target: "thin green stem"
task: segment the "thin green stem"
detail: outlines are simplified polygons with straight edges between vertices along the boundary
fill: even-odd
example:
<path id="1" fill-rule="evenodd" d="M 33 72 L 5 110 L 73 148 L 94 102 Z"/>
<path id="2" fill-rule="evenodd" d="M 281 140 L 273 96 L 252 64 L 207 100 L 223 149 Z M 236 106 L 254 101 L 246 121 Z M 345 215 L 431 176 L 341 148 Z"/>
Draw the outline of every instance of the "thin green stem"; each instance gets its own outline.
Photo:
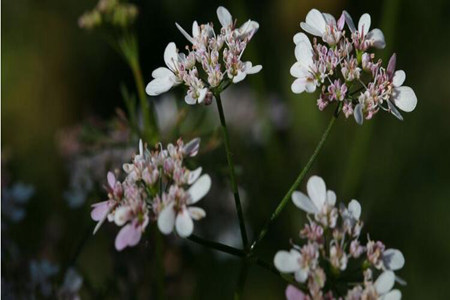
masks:
<path id="1" fill-rule="evenodd" d="M 257 245 L 265 236 L 270 226 L 278 217 L 286 205 L 289 201 L 292 194 L 298 187 L 316 159 L 324 144 L 340 112 L 341 106 L 339 105 L 335 113 L 331 119 L 312 155 L 307 163 L 301 171 L 296 179 L 290 188 L 276 208 L 272 214 L 270 218 L 265 224 L 256 239 L 251 246 L 250 251 L 253 251 Z"/>
<path id="2" fill-rule="evenodd" d="M 223 252 L 234 256 L 242 258 L 246 256 L 246 253 L 242 250 L 220 243 L 204 239 L 195 235 L 192 235 L 188 237 L 189 240 L 196 243 L 208 248 Z"/>
<path id="3" fill-rule="evenodd" d="M 246 250 L 248 247 L 248 240 L 242 208 L 236 179 L 234 165 L 232 157 L 232 153 L 230 147 L 230 142 L 225 117 L 221 100 L 220 93 L 215 93 L 214 97 L 215 96 L 219 114 L 220 118 L 221 125 L 223 133 L 225 147 L 228 164 L 230 176 L 232 191 L 234 195 L 235 203 L 239 220 L 241 235 L 243 246 Z"/>
<path id="4" fill-rule="evenodd" d="M 156 130 L 157 126 L 156 123 L 155 118 L 150 117 L 151 113 L 145 91 L 142 73 L 140 66 L 136 57 L 136 62 L 130 62 L 130 67 L 132 71 L 135 80 L 138 96 L 140 103 L 143 120 L 143 131 L 144 137 L 147 141 L 152 143 L 156 142 Z"/>

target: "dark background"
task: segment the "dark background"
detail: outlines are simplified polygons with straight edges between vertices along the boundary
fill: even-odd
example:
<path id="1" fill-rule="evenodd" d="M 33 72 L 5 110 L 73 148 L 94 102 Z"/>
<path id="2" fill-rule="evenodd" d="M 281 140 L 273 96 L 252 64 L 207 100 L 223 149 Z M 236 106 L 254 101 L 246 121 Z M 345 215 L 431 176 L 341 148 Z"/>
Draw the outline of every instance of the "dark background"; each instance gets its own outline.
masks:
<path id="1" fill-rule="evenodd" d="M 382 111 L 360 128 L 353 120 L 340 118 L 310 174 L 320 174 L 342 202 L 355 198 L 361 201 L 366 228 L 374 239 L 380 239 L 390 247 L 402 249 L 407 263 L 398 274 L 409 283 L 402 290 L 405 299 L 443 299 L 449 282 L 450 224 L 450 130 L 450 51 L 450 2 L 445 0 L 327 1 L 280 0 L 276 1 L 170 1 L 139 1 L 140 15 L 137 25 L 140 47 L 141 63 L 146 84 L 150 79 L 151 70 L 163 64 L 162 56 L 165 45 L 171 40 L 180 45 L 187 43 L 174 25 L 175 21 L 189 29 L 193 20 L 217 22 L 215 11 L 218 5 L 225 5 L 241 25 L 248 17 L 259 22 L 260 27 L 245 55 L 255 64 L 263 64 L 263 71 L 231 89 L 253 88 L 258 117 L 262 120 L 263 141 L 256 142 L 238 130 L 232 132 L 232 145 L 239 168 L 239 181 L 247 196 L 246 217 L 253 232 L 257 231 L 282 197 L 312 152 L 332 113 L 331 108 L 319 113 L 313 96 L 293 94 L 290 90 L 292 79 L 288 71 L 294 60 L 293 37 L 309 9 L 315 7 L 338 17 L 342 9 L 348 10 L 356 22 L 365 11 L 372 15 L 372 27 L 380 27 L 386 35 L 387 48 L 379 54 L 385 59 L 393 52 L 397 53 L 397 66 L 407 72 L 406 85 L 413 87 L 419 100 L 416 111 L 405 115 L 403 123 Z M 9 227 L 25 257 L 46 258 L 63 265 L 84 235 L 93 225 L 89 217 L 89 204 L 102 199 L 89 199 L 82 208 L 74 210 L 67 207 L 62 195 L 67 186 L 68 171 L 57 149 L 55 136 L 60 129 L 74 125 L 92 116 L 111 118 L 117 106 L 123 106 L 119 88 L 121 82 L 133 88 L 133 77 L 124 62 L 98 35 L 80 30 L 77 25 L 78 15 L 95 5 L 94 1 L 79 0 L 51 1 L 10 0 L 2 2 L 2 152 L 8 151 L 10 157 L 9 168 L 14 178 L 34 185 L 37 191 L 27 207 L 27 218 L 19 225 Z M 189 298 L 231 298 L 238 271 L 238 262 L 220 257 L 184 242 L 170 240 L 172 255 L 166 259 L 183 265 L 167 278 L 169 289 L 177 289 L 173 294 Z M 138 295 L 150 288 L 154 269 L 151 263 L 145 264 L 152 247 L 142 241 L 139 247 L 115 255 L 112 243 L 117 229 L 108 224 L 109 229 L 89 240 L 79 259 L 79 265 L 92 289 L 106 290 L 115 285 L 111 278 L 122 278 L 125 284 L 134 271 L 126 269 L 130 260 L 144 270 L 129 288 Z M 271 261 L 277 249 L 288 249 L 290 237 L 295 237 L 304 219 L 302 213 L 289 204 L 261 246 L 260 255 Z M 250 272 L 244 296 L 248 299 L 282 298 L 285 282 L 255 265 Z M 217 166 L 225 163 L 224 153 L 220 149 L 199 159 L 208 173 L 214 173 Z M 273 100 L 287 107 L 284 126 L 276 126 L 270 117 Z M 238 103 L 225 112 L 230 115 L 237 114 L 240 107 Z M 207 197 L 202 204 L 214 205 L 215 197 Z M 199 230 L 210 222 L 206 220 L 195 224 Z M 186 106 L 179 96 L 179 107 Z M 216 112 L 214 105 L 204 108 Z M 82 295 L 88 295 L 87 288 L 83 288 Z"/>

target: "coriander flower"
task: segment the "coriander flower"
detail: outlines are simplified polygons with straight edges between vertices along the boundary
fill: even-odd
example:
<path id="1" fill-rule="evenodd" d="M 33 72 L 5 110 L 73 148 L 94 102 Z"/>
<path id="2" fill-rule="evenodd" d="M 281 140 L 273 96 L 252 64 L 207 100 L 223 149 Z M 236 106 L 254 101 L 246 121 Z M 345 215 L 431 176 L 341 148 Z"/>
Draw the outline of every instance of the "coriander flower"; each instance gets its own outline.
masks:
<path id="1" fill-rule="evenodd" d="M 204 175 L 198 178 L 201 171 L 196 173 L 190 180 L 194 184 L 186 191 L 181 188 L 172 187 L 167 194 L 163 194 L 167 197 L 162 201 L 166 202 L 165 206 L 160 213 L 158 219 L 158 227 L 163 234 L 170 234 L 173 230 L 175 228 L 179 236 L 183 237 L 187 237 L 191 235 L 193 231 L 193 220 L 198 220 L 206 216 L 205 211 L 201 208 L 192 206 L 204 197 L 208 192 L 211 186 L 211 180 L 208 175 Z"/>
<path id="2" fill-rule="evenodd" d="M 180 58 L 177 51 L 175 43 L 171 42 L 166 46 L 164 54 L 164 60 L 167 67 L 162 67 L 155 69 L 152 73 L 153 80 L 147 85 L 146 90 L 147 94 L 151 96 L 155 96 L 166 92 L 174 86 L 179 85 L 182 81 L 180 78 L 181 73 L 179 69 L 180 67 Z"/>
<path id="3" fill-rule="evenodd" d="M 185 103 L 192 105 L 199 103 L 211 104 L 213 93 L 222 91 L 229 83 L 237 83 L 245 79 L 247 75 L 257 73 L 263 68 L 259 65 L 254 66 L 251 61 L 243 61 L 242 56 L 249 42 L 260 26 L 257 22 L 249 20 L 240 27 L 236 27 L 232 17 L 228 10 L 220 6 L 217 10 L 217 15 L 222 27 L 220 32 L 216 33 L 211 23 L 199 24 L 194 20 L 192 27 L 192 35 L 187 32 L 176 22 L 176 26 L 192 45 L 186 47 L 187 53 L 178 53 L 174 43 L 170 43 L 167 47 L 164 56 L 167 68 L 158 68 L 152 74 L 154 79 L 146 86 L 146 92 L 152 97 L 166 92 L 175 86 L 183 83 L 187 88 Z"/>
<path id="4" fill-rule="evenodd" d="M 383 63 L 381 59 L 376 60 L 375 54 L 368 52 L 372 48 L 385 48 L 385 41 L 383 33 L 377 28 L 370 30 L 371 22 L 370 15 L 365 14 L 360 18 L 357 29 L 350 15 L 344 10 L 338 21 L 332 16 L 326 13 L 322 13 L 316 9 L 312 9 L 307 15 L 305 22 L 301 22 L 300 27 L 306 32 L 314 36 L 311 42 L 305 33 L 297 33 L 294 37 L 296 62 L 291 66 L 290 73 L 295 79 L 291 87 L 292 91 L 297 94 L 305 92 L 311 93 L 320 88 L 320 95 L 317 100 L 318 110 L 323 110 L 331 104 L 334 103 L 341 108 L 346 118 L 353 116 L 356 122 L 361 125 L 364 121 L 370 119 L 381 110 L 388 111 L 401 120 L 403 119 L 398 109 L 407 112 L 413 111 L 417 103 L 417 98 L 414 92 L 410 87 L 402 86 L 406 76 L 404 71 L 395 71 L 396 55 L 391 58 L 387 67 L 383 67 Z M 352 36 L 348 36 L 344 29 L 346 23 Z M 315 37 L 321 37 L 320 41 Z"/>

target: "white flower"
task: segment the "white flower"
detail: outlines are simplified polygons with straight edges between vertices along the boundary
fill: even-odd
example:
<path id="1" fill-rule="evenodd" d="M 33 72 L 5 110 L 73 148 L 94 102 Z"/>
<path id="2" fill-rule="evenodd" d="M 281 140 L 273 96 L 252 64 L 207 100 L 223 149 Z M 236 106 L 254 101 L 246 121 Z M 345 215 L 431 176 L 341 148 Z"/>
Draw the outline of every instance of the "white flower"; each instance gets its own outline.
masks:
<path id="1" fill-rule="evenodd" d="M 301 282 L 305 282 L 308 277 L 309 268 L 307 265 L 302 267 L 302 257 L 301 253 L 294 249 L 293 249 L 288 252 L 283 250 L 277 252 L 274 258 L 274 265 L 280 272 L 285 273 L 294 273 L 296 281 Z"/>
<path id="2" fill-rule="evenodd" d="M 237 83 L 245 79 L 248 74 L 255 74 L 262 70 L 262 66 L 260 65 L 253 66 L 251 62 L 250 61 L 246 61 L 248 62 L 243 63 L 243 68 L 240 70 L 238 70 L 237 75 L 233 77 L 232 81 L 234 82 L 232 83 Z"/>
<path id="3" fill-rule="evenodd" d="M 178 85 L 182 82 L 179 77 L 178 64 L 179 60 L 179 56 L 176 47 L 175 43 L 171 42 L 166 46 L 164 54 L 164 60 L 167 67 L 160 67 L 156 69 L 152 72 L 152 77 L 154 78 L 146 87 L 146 93 L 151 96 L 159 95 L 168 91 L 174 86 Z"/>
<path id="4" fill-rule="evenodd" d="M 260 24 L 255 21 L 249 19 L 248 21 L 243 24 L 240 28 L 237 28 L 237 31 L 239 38 L 244 39 L 242 38 L 250 37 L 259 29 L 259 25 Z M 233 19 L 230 13 L 225 7 L 221 6 L 217 8 L 217 16 L 221 25 L 225 29 L 229 28 L 230 29 L 234 28 Z"/>
<path id="5" fill-rule="evenodd" d="M 399 70 L 395 71 L 396 63 L 396 54 L 393 54 L 389 61 L 388 66 L 386 71 L 392 82 L 393 87 L 393 91 L 391 99 L 398 108 L 406 112 L 410 112 L 414 110 L 417 104 L 417 98 L 412 88 L 406 86 L 402 86 L 406 78 L 406 74 L 403 70 Z M 390 106 L 392 113 L 397 116 L 395 110 L 392 110 L 392 107 Z M 390 104 L 390 101 L 387 102 Z"/>
<path id="6" fill-rule="evenodd" d="M 394 286 L 395 282 L 395 274 L 391 271 L 385 271 L 378 277 L 374 284 L 375 289 L 379 300 L 400 300 L 401 298 L 401 293 L 400 291 L 396 289 L 392 290 Z"/>
<path id="7" fill-rule="evenodd" d="M 329 190 L 327 192 L 326 186 L 324 181 L 321 177 L 315 176 L 311 176 L 307 183 L 307 188 L 308 196 L 303 193 L 298 191 L 294 191 L 292 195 L 292 199 L 295 205 L 306 212 L 312 214 L 317 214 L 323 211 L 326 206 L 334 207 L 336 200 L 336 195 L 333 191 Z"/>
<path id="8" fill-rule="evenodd" d="M 358 27 L 357 30 L 350 15 L 345 11 L 344 11 L 346 22 L 352 33 L 357 33 L 359 39 L 368 43 L 365 47 L 372 46 L 379 49 L 383 49 L 386 45 L 384 36 L 381 30 L 377 28 L 373 29 L 374 30 L 369 31 L 371 24 L 371 19 L 370 15 L 366 13 L 361 16 L 358 23 Z"/>
<path id="9" fill-rule="evenodd" d="M 186 199 L 175 199 L 171 201 L 164 207 L 159 216 L 157 222 L 159 230 L 164 234 L 169 234 L 173 231 L 174 227 L 180 237 L 187 237 L 191 235 L 193 231 L 193 219 L 198 220 L 206 216 L 206 214 L 204 210 L 198 207 L 189 206 L 194 204 L 203 198 L 209 190 L 211 186 L 211 180 L 209 176 L 205 174 L 196 180 L 194 184 L 188 189 L 187 194 L 188 194 Z M 199 172 L 193 171 L 194 177 L 199 175 Z M 193 181 L 192 177 L 189 182 Z"/>
<path id="10" fill-rule="evenodd" d="M 294 63 L 290 70 L 291 75 L 297 78 L 293 83 L 291 87 L 292 91 L 297 94 L 301 93 L 305 91 L 312 94 L 316 89 L 316 81 L 312 73 L 312 71 L 315 67 L 313 59 L 313 49 L 311 43 L 308 38 L 304 33 L 297 33 L 294 37 L 294 42 L 296 45 L 295 51 L 295 55 L 297 62 Z"/>

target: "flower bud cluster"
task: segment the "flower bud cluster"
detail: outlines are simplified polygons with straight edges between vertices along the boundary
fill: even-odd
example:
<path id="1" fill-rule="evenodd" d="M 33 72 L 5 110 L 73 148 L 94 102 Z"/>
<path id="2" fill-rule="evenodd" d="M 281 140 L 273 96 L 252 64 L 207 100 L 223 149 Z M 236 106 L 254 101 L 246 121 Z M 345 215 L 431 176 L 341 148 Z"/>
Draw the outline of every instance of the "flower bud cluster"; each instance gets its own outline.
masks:
<path id="1" fill-rule="evenodd" d="M 85 29 L 90 30 L 103 26 L 107 25 L 120 28 L 126 28 L 133 24 L 138 14 L 138 9 L 136 5 L 129 3 L 121 3 L 120 0 L 100 0 L 94 9 L 86 12 L 79 18 L 78 23 L 80 27 Z"/>
<path id="2" fill-rule="evenodd" d="M 247 75 L 257 73 L 262 69 L 261 65 L 253 66 L 251 62 L 242 60 L 241 58 L 249 42 L 260 26 L 257 22 L 249 20 L 240 27 L 236 27 L 231 15 L 225 7 L 218 7 L 217 14 L 222 27 L 219 33 L 214 32 L 213 24 L 199 24 L 195 21 L 192 27 L 192 35 L 188 33 L 178 24 L 175 25 L 192 45 L 186 46 L 187 54 L 178 51 L 174 42 L 169 43 L 164 52 L 165 67 L 158 68 L 152 72 L 153 80 L 146 86 L 146 92 L 152 97 L 166 92 L 176 85 L 183 84 L 188 88 L 185 98 L 185 102 L 192 105 L 198 103 L 211 104 L 214 91 L 222 91 L 230 82 L 237 83 L 243 80 Z"/>
<path id="3" fill-rule="evenodd" d="M 139 146 L 139 154 L 135 155 L 131 163 L 124 164 L 123 169 L 126 174 L 124 181 L 119 181 L 112 172 L 107 173 L 108 184 L 106 188 L 108 192 L 108 200 L 94 204 L 91 214 L 92 219 L 98 222 L 94 234 L 106 219 L 122 228 L 116 237 L 115 244 L 117 250 L 121 250 L 128 246 L 135 246 L 140 240 L 142 234 L 150 222 L 156 221 L 160 230 L 163 234 L 170 234 L 176 225 L 176 232 L 183 237 L 189 236 L 193 230 L 193 220 L 199 220 L 207 214 L 201 208 L 189 206 L 204 197 L 209 190 L 211 185 L 210 177 L 206 174 L 201 176 L 202 169 L 190 170 L 184 166 L 184 158 L 195 156 L 198 152 L 200 140 L 197 138 L 185 145 L 182 139 L 178 140 L 176 145 L 170 144 L 164 150 L 160 144 L 159 148 L 151 151 L 140 141 Z"/>
<path id="4" fill-rule="evenodd" d="M 321 93 L 316 105 L 322 110 L 333 102 L 337 102 L 347 118 L 353 115 L 357 123 L 362 124 L 364 119 L 371 119 L 380 109 L 393 113 L 397 118 L 403 119 L 398 109 L 409 113 L 414 110 L 417 103 L 416 95 L 410 87 L 402 86 L 406 76 L 404 70 L 395 71 L 396 59 L 395 53 L 391 58 L 387 67 L 383 67 L 381 59 L 376 60 L 375 55 L 369 52 L 372 48 L 385 48 L 385 42 L 383 32 L 376 28 L 369 31 L 371 23 L 370 15 L 365 14 L 360 18 L 357 29 L 350 15 L 345 10 L 337 22 L 332 15 L 313 9 L 306 15 L 306 22 L 301 22 L 301 28 L 306 32 L 314 36 L 312 43 L 305 33 L 297 33 L 294 37 L 296 62 L 291 68 L 291 75 L 297 78 L 291 86 L 293 93 L 312 92 L 319 88 Z M 344 29 L 346 23 L 350 34 Z"/>
<path id="5" fill-rule="evenodd" d="M 300 238 L 305 240 L 303 246 L 293 245 L 291 251 L 278 251 L 274 258 L 275 267 L 282 273 L 294 273 L 294 279 L 305 289 L 301 290 L 293 286 L 289 286 L 286 292 L 288 299 L 343 299 L 337 297 L 347 291 L 346 299 L 378 299 L 384 295 L 395 296 L 392 300 L 401 295 L 399 290 L 392 290 L 395 282 L 395 276 L 393 271 L 401 269 L 404 264 L 404 257 L 398 249 L 387 249 L 382 242 L 368 239 L 366 244 L 361 243 L 360 236 L 363 223 L 360 219 L 361 213 L 361 207 L 358 201 L 352 199 L 347 207 L 342 203 L 336 208 L 336 195 L 333 191 L 327 190 L 324 180 L 317 176 L 312 176 L 307 183 L 308 195 L 297 191 L 292 194 L 293 203 L 308 214 L 308 221 L 300 232 Z M 372 281 L 372 274 L 380 274 L 376 281 Z"/>

